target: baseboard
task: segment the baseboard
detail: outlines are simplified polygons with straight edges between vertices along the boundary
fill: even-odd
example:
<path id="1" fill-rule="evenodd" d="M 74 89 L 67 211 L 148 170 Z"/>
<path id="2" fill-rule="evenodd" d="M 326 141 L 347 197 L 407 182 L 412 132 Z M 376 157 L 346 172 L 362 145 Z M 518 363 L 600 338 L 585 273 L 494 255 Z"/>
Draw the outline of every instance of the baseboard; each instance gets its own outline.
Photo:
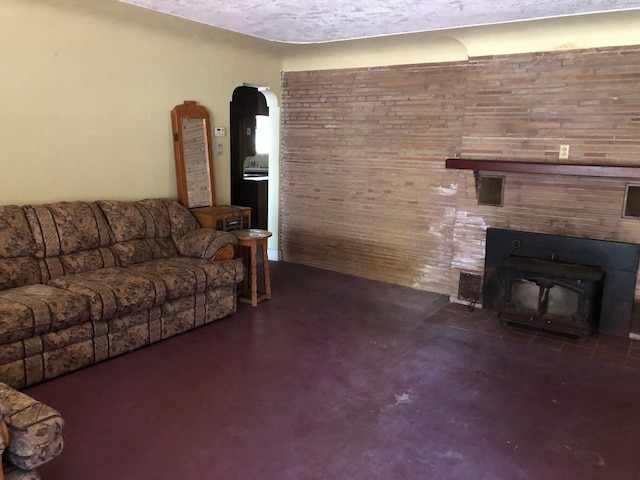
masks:
<path id="1" fill-rule="evenodd" d="M 271 261 L 279 261 L 281 260 L 280 255 L 278 250 L 272 249 L 268 249 L 267 251 L 268 259 Z"/>

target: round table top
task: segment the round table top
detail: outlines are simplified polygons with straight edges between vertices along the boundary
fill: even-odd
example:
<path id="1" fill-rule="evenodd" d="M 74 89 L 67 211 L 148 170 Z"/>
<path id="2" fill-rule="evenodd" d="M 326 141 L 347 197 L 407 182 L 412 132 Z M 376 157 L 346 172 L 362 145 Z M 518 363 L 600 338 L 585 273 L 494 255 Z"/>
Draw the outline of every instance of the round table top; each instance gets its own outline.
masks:
<path id="1" fill-rule="evenodd" d="M 240 240 L 255 239 L 261 239 L 271 237 L 272 233 L 266 230 L 260 229 L 242 229 L 238 230 L 233 230 L 229 232 L 233 234 Z"/>

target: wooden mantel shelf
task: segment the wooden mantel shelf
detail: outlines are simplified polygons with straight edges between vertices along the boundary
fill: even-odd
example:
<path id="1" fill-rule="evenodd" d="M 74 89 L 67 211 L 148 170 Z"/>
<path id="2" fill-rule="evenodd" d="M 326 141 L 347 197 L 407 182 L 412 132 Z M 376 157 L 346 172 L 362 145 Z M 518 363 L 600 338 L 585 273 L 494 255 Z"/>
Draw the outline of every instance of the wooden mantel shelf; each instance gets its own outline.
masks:
<path id="1" fill-rule="evenodd" d="M 446 169 L 461 169 L 478 171 L 523 173 L 599 177 L 640 179 L 640 166 L 614 166 L 579 164 L 534 163 L 530 162 L 522 162 L 472 159 L 448 158 L 446 161 Z"/>

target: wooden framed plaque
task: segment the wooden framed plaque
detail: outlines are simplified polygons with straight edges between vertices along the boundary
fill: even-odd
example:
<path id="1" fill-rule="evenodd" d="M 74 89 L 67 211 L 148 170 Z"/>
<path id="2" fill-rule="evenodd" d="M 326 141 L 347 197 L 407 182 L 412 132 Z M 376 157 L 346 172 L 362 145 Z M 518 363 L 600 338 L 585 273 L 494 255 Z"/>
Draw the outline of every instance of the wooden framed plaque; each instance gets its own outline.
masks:
<path id="1" fill-rule="evenodd" d="M 205 107 L 197 105 L 195 101 L 185 101 L 184 103 L 175 107 L 171 112 L 174 149 L 178 196 L 179 202 L 187 208 L 206 207 L 216 206 L 215 188 L 211 136 L 210 115 Z"/>

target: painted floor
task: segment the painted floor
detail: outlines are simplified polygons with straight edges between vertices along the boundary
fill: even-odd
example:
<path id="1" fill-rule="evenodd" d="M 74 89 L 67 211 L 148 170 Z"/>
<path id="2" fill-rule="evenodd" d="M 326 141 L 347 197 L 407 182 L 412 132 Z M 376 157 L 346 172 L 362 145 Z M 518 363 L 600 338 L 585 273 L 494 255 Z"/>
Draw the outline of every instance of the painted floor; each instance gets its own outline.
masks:
<path id="1" fill-rule="evenodd" d="M 58 409 L 65 419 L 66 451 L 39 471 L 45 480 L 106 479 L 299 479 L 586 480 L 639 480 L 640 472 L 640 342 L 599 336 L 582 343 L 501 327 L 492 313 L 450 303 L 444 296 L 284 262 L 271 263 L 273 298 L 254 308 L 241 303 L 235 315 L 162 342 L 27 389 L 28 393 Z"/>

